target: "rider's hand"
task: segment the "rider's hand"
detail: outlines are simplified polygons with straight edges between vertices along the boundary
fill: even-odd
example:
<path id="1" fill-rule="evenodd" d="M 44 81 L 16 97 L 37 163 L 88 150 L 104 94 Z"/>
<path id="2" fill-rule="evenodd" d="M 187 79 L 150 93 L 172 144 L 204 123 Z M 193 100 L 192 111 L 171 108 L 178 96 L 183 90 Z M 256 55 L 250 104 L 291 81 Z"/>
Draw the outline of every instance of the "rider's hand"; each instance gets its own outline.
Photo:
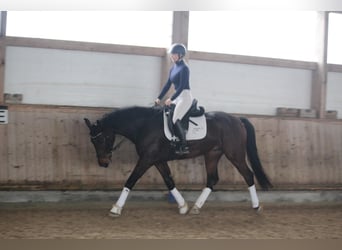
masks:
<path id="1" fill-rule="evenodd" d="M 165 105 L 170 106 L 172 102 L 173 101 L 169 98 L 165 101 Z"/>
<path id="2" fill-rule="evenodd" d="M 160 99 L 158 97 L 155 101 L 155 105 L 159 105 L 160 103 Z"/>

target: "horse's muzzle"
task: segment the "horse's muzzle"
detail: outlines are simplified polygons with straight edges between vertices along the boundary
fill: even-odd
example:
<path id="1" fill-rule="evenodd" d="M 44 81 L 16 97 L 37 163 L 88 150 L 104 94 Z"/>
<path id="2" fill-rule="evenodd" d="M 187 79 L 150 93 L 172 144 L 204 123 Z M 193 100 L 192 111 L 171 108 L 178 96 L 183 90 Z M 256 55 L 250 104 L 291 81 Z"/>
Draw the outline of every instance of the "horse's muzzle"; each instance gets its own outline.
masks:
<path id="1" fill-rule="evenodd" d="M 98 158 L 98 162 L 99 166 L 106 168 L 108 167 L 111 162 L 111 157 L 107 157 L 103 158 Z"/>
<path id="2" fill-rule="evenodd" d="M 109 164 L 107 163 L 100 163 L 99 161 L 99 166 L 102 167 L 107 168 Z"/>

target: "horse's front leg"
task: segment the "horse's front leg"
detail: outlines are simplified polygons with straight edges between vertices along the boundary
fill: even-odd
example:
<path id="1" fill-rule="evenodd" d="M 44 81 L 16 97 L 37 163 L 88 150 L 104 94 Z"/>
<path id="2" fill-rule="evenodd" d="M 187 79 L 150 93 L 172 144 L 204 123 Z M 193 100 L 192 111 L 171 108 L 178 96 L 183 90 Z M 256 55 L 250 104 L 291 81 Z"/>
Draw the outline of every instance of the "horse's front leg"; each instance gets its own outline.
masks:
<path id="1" fill-rule="evenodd" d="M 151 166 L 149 163 L 143 160 L 139 159 L 138 162 L 133 171 L 127 180 L 123 189 L 116 203 L 115 203 L 110 211 L 110 216 L 117 217 L 121 215 L 121 212 L 125 204 L 129 194 L 135 184 L 143 175 Z"/>
<path id="2" fill-rule="evenodd" d="M 156 164 L 155 165 L 160 173 L 167 187 L 175 199 L 178 204 L 179 212 L 179 213 L 183 215 L 187 213 L 189 208 L 187 203 L 182 196 L 175 186 L 175 184 L 173 178 L 172 178 L 170 169 L 167 163 L 168 162 L 165 162 Z"/>

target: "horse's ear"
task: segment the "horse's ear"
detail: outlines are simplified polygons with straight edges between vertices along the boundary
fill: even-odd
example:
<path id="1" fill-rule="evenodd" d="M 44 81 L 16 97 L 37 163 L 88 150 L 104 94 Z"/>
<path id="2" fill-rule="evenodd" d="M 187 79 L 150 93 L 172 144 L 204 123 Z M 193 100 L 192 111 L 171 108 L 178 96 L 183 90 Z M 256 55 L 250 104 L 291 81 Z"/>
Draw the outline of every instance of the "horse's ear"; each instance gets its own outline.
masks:
<path id="1" fill-rule="evenodd" d="M 93 128 L 92 127 L 91 122 L 88 120 L 90 119 L 84 118 L 84 120 L 89 129 Z"/>

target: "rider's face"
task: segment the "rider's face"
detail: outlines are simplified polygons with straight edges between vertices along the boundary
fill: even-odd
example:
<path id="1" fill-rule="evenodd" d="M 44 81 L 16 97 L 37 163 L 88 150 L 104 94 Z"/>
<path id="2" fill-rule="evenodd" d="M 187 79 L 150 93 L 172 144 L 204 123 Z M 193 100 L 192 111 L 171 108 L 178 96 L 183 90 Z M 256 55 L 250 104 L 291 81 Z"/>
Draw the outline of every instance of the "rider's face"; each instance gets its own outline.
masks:
<path id="1" fill-rule="evenodd" d="M 180 59 L 178 54 L 170 54 L 170 57 L 173 63 L 174 62 L 175 63 L 176 62 Z"/>

